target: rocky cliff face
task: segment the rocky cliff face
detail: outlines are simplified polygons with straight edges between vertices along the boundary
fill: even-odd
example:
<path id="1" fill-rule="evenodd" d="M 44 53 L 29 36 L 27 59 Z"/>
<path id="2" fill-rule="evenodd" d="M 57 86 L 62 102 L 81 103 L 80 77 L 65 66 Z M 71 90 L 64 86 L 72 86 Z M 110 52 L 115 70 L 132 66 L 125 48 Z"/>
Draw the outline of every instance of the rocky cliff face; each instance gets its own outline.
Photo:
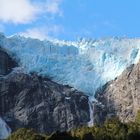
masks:
<path id="1" fill-rule="evenodd" d="M 0 46 L 0 75 L 5 75 L 11 72 L 13 67 L 15 67 L 17 65 L 15 61 L 12 60 L 6 52 L 7 51 L 3 50 Z"/>
<path id="2" fill-rule="evenodd" d="M 100 102 L 94 104 L 94 114 L 95 116 L 94 121 L 97 123 L 102 122 L 107 118 L 114 117 L 118 117 L 122 122 L 133 121 L 135 117 L 137 110 L 140 109 L 140 62 L 136 65 L 132 65 L 125 70 L 121 75 L 114 80 L 109 82 L 96 92 L 95 98 Z"/>
<path id="3" fill-rule="evenodd" d="M 4 77 L 4 75 L 0 77 L 0 116 L 5 120 L 12 130 L 14 130 L 20 127 L 32 128 L 41 133 L 50 133 L 57 130 L 61 131 L 65 131 L 86 124 L 90 120 L 89 116 L 89 110 L 88 97 L 83 94 L 84 93 L 79 92 L 71 87 L 58 84 L 50 80 L 51 79 L 41 77 L 36 74 L 32 74 L 28 75 L 17 71 L 13 71 Z M 3 55 L 3 61 L 8 60 L 7 55 Z M 2 71 L 5 65 L 1 59 L 3 65 L 0 69 Z M 6 73 L 4 70 L 4 74 Z"/>

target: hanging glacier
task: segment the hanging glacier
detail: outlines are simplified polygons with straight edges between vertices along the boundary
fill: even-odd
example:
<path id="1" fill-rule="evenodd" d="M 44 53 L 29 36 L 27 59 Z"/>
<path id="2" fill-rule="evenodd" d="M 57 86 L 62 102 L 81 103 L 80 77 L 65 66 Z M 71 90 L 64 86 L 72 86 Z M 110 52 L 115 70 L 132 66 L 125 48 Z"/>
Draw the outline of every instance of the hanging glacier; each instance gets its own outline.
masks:
<path id="1" fill-rule="evenodd" d="M 24 72 L 29 73 L 35 72 L 43 76 L 47 76 L 51 77 L 55 81 L 65 85 L 69 85 L 85 93 L 91 97 L 94 97 L 94 94 L 97 89 L 98 88 L 107 82 L 113 79 L 122 73 L 125 68 L 131 64 L 137 63 L 140 57 L 140 39 L 116 38 L 117 37 L 96 40 L 80 39 L 77 41 L 67 41 L 51 40 L 47 40 L 41 41 L 37 39 L 27 38 L 19 36 L 5 37 L 2 33 L 0 36 L 0 46 L 6 49 L 9 54 L 18 61 L 20 67 Z"/>

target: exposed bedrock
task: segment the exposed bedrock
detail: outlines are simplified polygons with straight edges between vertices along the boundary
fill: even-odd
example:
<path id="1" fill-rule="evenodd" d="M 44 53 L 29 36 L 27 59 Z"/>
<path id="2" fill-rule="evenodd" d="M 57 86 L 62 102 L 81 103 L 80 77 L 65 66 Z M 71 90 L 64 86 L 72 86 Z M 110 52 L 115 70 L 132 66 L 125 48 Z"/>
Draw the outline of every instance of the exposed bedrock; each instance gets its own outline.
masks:
<path id="1" fill-rule="evenodd" d="M 96 92 L 95 98 L 98 100 L 98 103 L 94 103 L 94 121 L 97 123 L 103 122 L 106 118 L 114 117 L 118 117 L 122 122 L 133 121 L 137 112 L 140 108 L 140 61 L 138 64 L 134 65 L 132 65 L 125 70 L 121 75 L 114 80 L 109 82 L 106 84 Z"/>

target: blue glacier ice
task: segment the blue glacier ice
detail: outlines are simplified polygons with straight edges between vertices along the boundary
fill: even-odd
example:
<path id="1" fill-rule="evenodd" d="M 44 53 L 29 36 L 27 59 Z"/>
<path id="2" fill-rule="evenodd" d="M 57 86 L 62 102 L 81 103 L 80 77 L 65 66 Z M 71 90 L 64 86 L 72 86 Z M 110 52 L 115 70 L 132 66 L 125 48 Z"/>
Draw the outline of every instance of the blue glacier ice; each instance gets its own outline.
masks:
<path id="1" fill-rule="evenodd" d="M 8 137 L 10 135 L 11 131 L 11 130 L 4 120 L 0 117 L 0 139 L 4 139 Z"/>
<path id="2" fill-rule="evenodd" d="M 115 38 L 117 37 L 94 40 L 80 39 L 77 41 L 73 41 L 47 40 L 41 41 L 37 39 L 27 38 L 19 36 L 6 37 L 1 34 L 0 37 L 0 46 L 4 47 L 8 51 L 10 55 L 18 61 L 22 70 L 27 73 L 36 72 L 41 75 L 51 77 L 55 81 L 62 84 L 69 85 L 85 93 L 91 97 L 94 97 L 95 91 L 101 86 L 107 82 L 113 79 L 122 73 L 124 69 L 131 64 L 138 62 L 140 57 L 140 39 L 135 39 L 119 38 Z"/>

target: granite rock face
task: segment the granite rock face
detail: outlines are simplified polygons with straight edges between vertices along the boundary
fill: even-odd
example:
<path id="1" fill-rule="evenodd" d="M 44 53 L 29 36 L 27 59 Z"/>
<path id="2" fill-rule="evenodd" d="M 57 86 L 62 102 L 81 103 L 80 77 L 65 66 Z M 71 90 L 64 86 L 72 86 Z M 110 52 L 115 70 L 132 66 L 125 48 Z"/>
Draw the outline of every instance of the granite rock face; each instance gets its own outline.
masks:
<path id="1" fill-rule="evenodd" d="M 134 65 L 132 65 L 125 70 L 121 75 L 114 80 L 109 82 L 106 84 L 96 92 L 95 98 L 98 100 L 98 103 L 94 103 L 94 119 L 95 123 L 99 123 L 103 122 L 106 118 L 117 117 L 123 122 L 132 121 L 133 121 L 138 110 L 139 108 L 140 110 L 140 61 L 138 64 Z"/>
<path id="2" fill-rule="evenodd" d="M 79 92 L 71 87 L 58 84 L 54 82 L 47 78 L 44 78 L 35 74 L 25 74 L 15 70 L 5 76 L 6 75 L 0 76 L 0 115 L 6 122 L 12 130 L 22 127 L 27 128 L 32 128 L 38 132 L 43 133 L 50 133 L 58 130 L 60 131 L 64 131 L 84 125 L 90 120 L 89 116 L 89 110 L 88 97 L 83 94 L 84 93 Z M 3 60 L 8 60 L 7 56 L 4 53 Z M 6 74 L 5 70 L 3 74 Z M 3 67 L 0 68 L 3 70 Z"/>

